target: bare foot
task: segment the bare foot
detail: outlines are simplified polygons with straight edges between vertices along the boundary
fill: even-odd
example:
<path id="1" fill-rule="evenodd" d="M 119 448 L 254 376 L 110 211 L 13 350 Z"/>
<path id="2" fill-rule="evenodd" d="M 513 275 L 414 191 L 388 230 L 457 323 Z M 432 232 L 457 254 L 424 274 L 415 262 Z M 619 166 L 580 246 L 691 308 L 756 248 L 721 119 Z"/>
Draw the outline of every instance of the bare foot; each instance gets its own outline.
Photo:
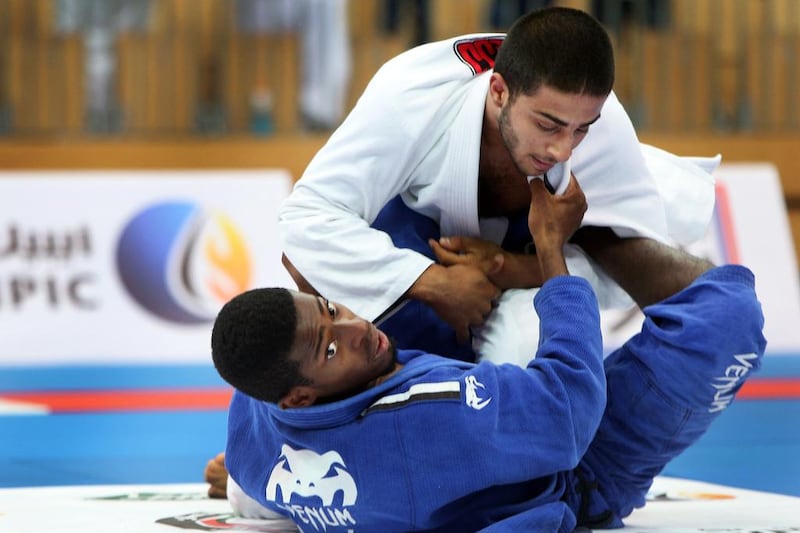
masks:
<path id="1" fill-rule="evenodd" d="M 227 485 L 228 473 L 225 467 L 224 461 L 225 453 L 220 453 L 207 462 L 204 474 L 205 481 L 209 483 L 208 496 L 211 498 L 227 498 Z"/>

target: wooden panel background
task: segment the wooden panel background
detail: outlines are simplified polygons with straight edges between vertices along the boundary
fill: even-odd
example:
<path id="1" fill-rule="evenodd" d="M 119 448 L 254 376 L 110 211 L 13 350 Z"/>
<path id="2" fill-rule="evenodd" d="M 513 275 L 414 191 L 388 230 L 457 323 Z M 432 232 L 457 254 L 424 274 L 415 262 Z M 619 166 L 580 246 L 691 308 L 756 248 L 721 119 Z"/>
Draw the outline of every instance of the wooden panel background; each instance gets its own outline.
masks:
<path id="1" fill-rule="evenodd" d="M 145 29 L 120 31 L 115 46 L 118 69 L 116 94 L 123 111 L 123 130 L 107 137 L 85 131 L 84 44 L 80 34 L 57 31 L 54 0 L 0 0 L 0 118 L 11 115 L 14 128 L 4 132 L 0 121 L 0 169 L 35 168 L 221 168 L 284 167 L 298 177 L 326 135 L 304 132 L 297 110 L 300 82 L 301 36 L 293 32 L 250 36 L 236 31 L 232 0 L 155 0 Z M 800 5 L 799 0 L 672 0 L 671 21 L 666 29 L 631 24 L 612 34 L 617 52 L 617 92 L 637 123 L 643 140 L 683 155 L 723 153 L 726 161 L 772 161 L 779 167 L 798 251 L 800 240 Z M 406 15 L 397 32 L 389 34 L 380 26 L 383 0 L 350 0 L 348 5 L 353 67 L 348 104 L 353 104 L 373 73 L 385 60 L 410 46 L 415 24 Z M 461 33 L 502 30 L 488 27 L 487 15 L 491 0 L 431 0 L 431 39 L 438 39 Z M 266 88 L 273 93 L 276 133 L 263 139 L 249 135 L 249 105 L 253 91 Z M 196 131 L 197 113 L 204 101 L 217 99 L 226 119 L 226 129 L 211 137 Z M 590 0 L 560 0 L 560 4 L 588 10 Z"/>

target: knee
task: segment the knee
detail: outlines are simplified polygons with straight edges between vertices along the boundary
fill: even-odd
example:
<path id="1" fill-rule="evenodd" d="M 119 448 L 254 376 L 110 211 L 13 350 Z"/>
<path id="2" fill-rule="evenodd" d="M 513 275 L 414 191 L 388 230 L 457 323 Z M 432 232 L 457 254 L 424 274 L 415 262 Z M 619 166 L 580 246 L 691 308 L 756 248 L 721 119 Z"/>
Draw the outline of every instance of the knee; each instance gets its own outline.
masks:
<path id="1" fill-rule="evenodd" d="M 647 336 L 655 339 L 664 347 L 669 347 L 684 353 L 703 354 L 703 358 L 723 357 L 727 354 L 748 353 L 763 354 L 766 344 L 763 334 L 764 317 L 755 290 L 753 273 L 744 267 L 736 265 L 728 265 L 709 270 L 700 276 L 689 287 L 658 304 L 646 308 L 647 321 L 644 330 Z"/>
<path id="2" fill-rule="evenodd" d="M 626 344 L 628 350 L 644 367 L 648 368 L 655 386 L 674 401 L 676 406 L 713 413 L 723 410 L 746 380 L 760 367 L 766 344 L 763 334 L 764 317 L 754 289 L 754 278 L 750 271 L 740 266 L 724 266 L 707 271 L 685 290 L 662 302 L 646 309 L 647 320 L 641 334 Z"/>
<path id="3" fill-rule="evenodd" d="M 759 360 L 766 348 L 766 340 L 763 335 L 764 319 L 763 311 L 755 290 L 755 281 L 753 273 L 745 267 L 738 265 L 727 265 L 710 270 L 702 275 L 696 282 L 698 289 L 697 308 L 693 313 L 702 329 L 699 333 L 710 347 L 716 346 L 721 353 L 754 354 Z"/>

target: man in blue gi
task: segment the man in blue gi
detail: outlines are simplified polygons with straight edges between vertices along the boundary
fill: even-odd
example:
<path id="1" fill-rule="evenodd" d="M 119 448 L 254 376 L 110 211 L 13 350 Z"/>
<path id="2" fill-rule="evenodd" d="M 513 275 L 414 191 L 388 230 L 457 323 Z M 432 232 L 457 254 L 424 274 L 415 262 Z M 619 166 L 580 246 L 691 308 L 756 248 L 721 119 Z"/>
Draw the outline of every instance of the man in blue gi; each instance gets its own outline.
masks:
<path id="1" fill-rule="evenodd" d="M 540 319 L 540 347 L 526 367 L 463 362 L 419 351 L 395 350 L 389 338 L 370 322 L 320 296 L 280 288 L 251 290 L 235 298 L 221 309 L 212 333 L 212 355 L 220 375 L 237 389 L 231 402 L 225 463 L 235 486 L 264 509 L 292 519 L 302 531 L 447 531 L 573 532 L 577 527 L 621 527 L 623 518 L 642 505 L 653 479 L 669 461 L 695 442 L 730 402 L 750 373 L 758 369 L 766 344 L 762 334 L 763 319 L 751 272 L 740 265 L 717 266 L 651 240 L 644 248 L 636 239 L 619 239 L 610 230 L 586 228 L 574 237 L 645 311 L 643 330 L 604 360 L 596 296 L 585 279 L 568 275 L 562 248 L 579 227 L 587 203 L 574 175 L 562 196 L 550 194 L 541 180 L 532 180 L 528 221 L 544 283 L 533 302 Z M 652 280 L 658 279 L 663 295 L 654 293 Z"/>

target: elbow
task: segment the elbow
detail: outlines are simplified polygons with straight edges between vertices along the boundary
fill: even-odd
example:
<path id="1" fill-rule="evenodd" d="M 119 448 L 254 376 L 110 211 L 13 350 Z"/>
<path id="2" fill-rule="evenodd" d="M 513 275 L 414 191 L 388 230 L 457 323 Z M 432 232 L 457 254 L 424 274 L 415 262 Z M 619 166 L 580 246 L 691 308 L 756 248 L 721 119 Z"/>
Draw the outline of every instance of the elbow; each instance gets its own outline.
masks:
<path id="1" fill-rule="evenodd" d="M 567 391 L 572 418 L 569 427 L 571 434 L 566 435 L 562 442 L 571 444 L 571 451 L 567 457 L 569 462 L 567 468 L 575 468 L 587 451 L 597 432 L 606 408 L 607 400 L 605 375 L 601 373 L 586 381 L 582 391 Z"/>
<path id="2" fill-rule="evenodd" d="M 587 383 L 587 391 L 582 397 L 582 405 L 576 405 L 573 411 L 576 415 L 573 420 L 573 438 L 576 465 L 587 451 L 597 432 L 606 409 L 607 395 L 605 373 L 594 374 L 594 378 Z"/>

